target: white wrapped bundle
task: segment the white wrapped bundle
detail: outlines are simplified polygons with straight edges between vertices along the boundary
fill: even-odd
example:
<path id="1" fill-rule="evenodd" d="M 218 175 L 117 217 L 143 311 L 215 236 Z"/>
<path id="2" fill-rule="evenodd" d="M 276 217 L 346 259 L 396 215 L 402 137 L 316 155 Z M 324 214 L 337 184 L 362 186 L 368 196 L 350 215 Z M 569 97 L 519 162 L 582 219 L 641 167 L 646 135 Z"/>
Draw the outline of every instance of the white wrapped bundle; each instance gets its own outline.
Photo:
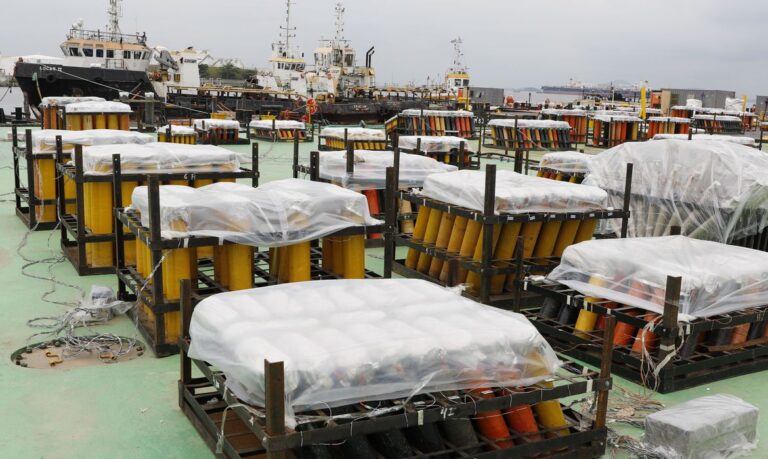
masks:
<path id="1" fill-rule="evenodd" d="M 703 104 L 701 100 L 691 98 L 686 100 L 686 105 L 679 108 L 692 108 L 699 109 L 703 107 Z"/>
<path id="2" fill-rule="evenodd" d="M 729 115 L 707 114 L 695 114 L 693 118 L 696 120 L 709 120 L 726 121 L 741 122 L 740 118 L 737 116 Z"/>
<path id="3" fill-rule="evenodd" d="M 128 131 L 105 129 L 83 130 L 78 131 L 45 129 L 45 130 L 33 131 L 32 138 L 33 152 L 38 153 L 55 152 L 56 146 L 56 136 L 62 136 L 62 148 L 63 152 L 70 152 L 74 150 L 75 145 L 80 145 L 85 147 L 99 145 L 136 144 L 145 144 L 157 141 L 153 136 L 143 133 Z"/>
<path id="4" fill-rule="evenodd" d="M 158 133 L 167 133 L 168 128 L 170 126 L 172 135 L 191 135 L 195 134 L 195 129 L 189 126 L 175 125 L 166 125 L 158 129 Z"/>
<path id="5" fill-rule="evenodd" d="M 193 119 L 193 125 L 196 130 L 206 131 L 213 128 L 234 129 L 238 129 L 239 131 L 240 126 L 239 122 L 235 120 L 219 119 Z"/>
<path id="6" fill-rule="evenodd" d="M 193 145 L 159 142 L 142 145 L 103 145 L 87 147 L 83 150 L 83 169 L 86 174 L 112 174 L 112 154 L 120 154 L 121 168 L 122 173 L 208 172 L 216 171 L 227 172 L 238 171 L 240 167 L 237 153 L 226 149 L 209 145 Z"/>
<path id="7" fill-rule="evenodd" d="M 690 124 L 690 119 L 687 118 L 673 117 L 654 116 L 648 118 L 647 122 L 663 122 L 667 123 L 686 124 Z"/>
<path id="8" fill-rule="evenodd" d="M 420 139 L 420 147 L 421 151 L 429 153 L 441 153 L 449 152 L 454 149 L 458 150 L 462 142 L 464 143 L 464 150 L 470 153 L 470 146 L 466 139 L 454 136 L 429 136 L 424 135 L 420 136 L 402 136 L 398 137 L 398 145 L 400 148 L 412 150 L 416 148 L 418 139 Z"/>
<path id="9" fill-rule="evenodd" d="M 663 309 L 667 276 L 682 276 L 679 320 L 686 321 L 768 304 L 768 253 L 751 249 L 689 238 L 684 236 L 664 236 L 664 237 L 591 240 L 569 246 L 562 255 L 561 264 L 547 276 L 550 280 L 564 284 L 586 295 L 606 299 L 661 314 Z"/>
<path id="10" fill-rule="evenodd" d="M 345 130 L 347 131 L 347 140 L 370 141 L 386 140 L 386 135 L 384 130 L 355 127 L 348 128 L 330 127 L 326 127 L 321 130 L 321 136 L 326 137 L 330 137 L 344 140 Z"/>
<path id="11" fill-rule="evenodd" d="M 756 146 L 756 139 L 745 136 L 737 136 L 714 134 L 692 134 L 691 140 L 720 141 L 729 142 L 749 146 Z M 684 140 L 688 140 L 688 134 L 655 134 L 652 140 L 667 140 L 671 139 Z"/>
<path id="12" fill-rule="evenodd" d="M 588 171 L 588 163 L 594 155 L 571 151 L 564 151 L 562 152 L 553 152 L 545 154 L 540 161 L 540 167 L 566 173 L 584 173 Z"/>
<path id="13" fill-rule="evenodd" d="M 669 234 L 670 226 L 680 226 L 683 235 L 726 243 L 761 231 L 768 222 L 768 157 L 755 149 L 729 142 L 705 140 L 660 140 L 622 144 L 595 156 L 589 163 L 590 171 L 583 183 L 599 187 L 610 192 L 608 204 L 615 207 L 622 206 L 627 162 L 634 164 L 628 233 L 629 237 L 658 236 Z M 620 230 L 620 223 L 608 220 L 607 227 L 618 235 Z"/>
<path id="14" fill-rule="evenodd" d="M 284 363 L 286 399 L 289 413 L 309 407 L 327 408 L 358 402 L 406 397 L 429 392 L 495 386 L 524 386 L 536 383 L 552 375 L 560 364 L 551 347 L 524 316 L 484 305 L 462 297 L 459 293 L 422 280 L 404 279 L 380 279 L 376 280 L 335 280 L 293 283 L 214 295 L 200 302 L 195 308 L 191 321 L 189 357 L 207 361 L 226 374 L 228 386 L 241 400 L 263 407 L 265 397 L 264 360 Z"/>
<path id="15" fill-rule="evenodd" d="M 287 179 L 270 182 L 256 188 L 241 184 L 221 182 L 199 188 L 169 185 L 160 187 L 160 209 L 161 233 L 164 238 L 195 236 L 213 236 L 235 243 L 266 247 L 282 246 L 319 238 L 353 226 L 376 225 L 382 222 L 370 217 L 367 202 L 364 195 L 334 185 L 297 179 Z M 134 189 L 132 197 L 132 206 L 140 212 L 143 225 L 149 226 L 147 186 Z"/>
<path id="16" fill-rule="evenodd" d="M 596 114 L 591 117 L 594 119 L 603 122 L 642 122 L 642 119 L 636 116 L 624 114 L 613 115 L 611 114 Z"/>
<path id="17" fill-rule="evenodd" d="M 394 153 L 390 151 L 380 151 L 354 150 L 354 171 L 351 175 L 346 172 L 346 151 L 338 151 L 320 152 L 320 177 L 338 184 L 346 188 L 357 190 L 380 189 L 386 188 L 386 168 L 394 166 Z M 439 162 L 434 159 L 421 155 L 400 153 L 399 187 L 404 188 L 422 187 L 426 177 L 431 174 L 456 171 L 458 167 Z"/>
<path id="18" fill-rule="evenodd" d="M 473 112 L 466 111 L 462 110 L 431 110 L 409 109 L 401 111 L 401 115 L 406 116 L 422 116 L 457 117 L 472 117 L 474 116 Z"/>
<path id="19" fill-rule="evenodd" d="M 87 101 L 85 102 L 78 102 L 67 104 L 65 107 L 65 112 L 69 114 L 92 114 L 115 113 L 131 113 L 132 111 L 129 105 L 121 102 L 101 101 Z"/>
<path id="20" fill-rule="evenodd" d="M 522 128 L 545 129 L 571 129 L 570 125 L 565 121 L 543 120 L 520 119 L 516 120 L 512 119 L 494 119 L 489 122 L 487 126 L 512 127 Z"/>
<path id="21" fill-rule="evenodd" d="M 580 109 L 558 109 L 546 108 L 541 110 L 541 113 L 545 115 L 566 116 L 587 116 L 586 110 Z"/>
<path id="22" fill-rule="evenodd" d="M 495 213 L 500 214 L 508 214 L 534 212 L 583 212 L 604 209 L 607 201 L 607 193 L 599 188 L 519 174 L 508 170 L 501 170 L 496 173 Z M 425 197 L 480 211 L 484 210 L 485 171 L 460 170 L 455 172 L 429 175 L 424 182 L 422 193 Z"/>
<path id="23" fill-rule="evenodd" d="M 260 129 L 270 129 L 270 130 L 274 127 L 276 129 L 287 129 L 285 130 L 295 129 L 302 130 L 306 128 L 305 123 L 297 121 L 289 120 L 252 120 L 249 124 L 250 127 Z"/>
<path id="24" fill-rule="evenodd" d="M 105 98 L 97 97 L 92 97 L 88 96 L 82 97 L 76 97 L 59 96 L 55 97 L 45 97 L 41 100 L 40 107 L 45 108 L 53 106 L 63 107 L 69 104 L 83 102 L 106 102 Z"/>
<path id="25" fill-rule="evenodd" d="M 742 108 L 743 103 L 741 99 L 735 98 L 726 97 L 724 110 L 731 111 L 740 112 Z"/>

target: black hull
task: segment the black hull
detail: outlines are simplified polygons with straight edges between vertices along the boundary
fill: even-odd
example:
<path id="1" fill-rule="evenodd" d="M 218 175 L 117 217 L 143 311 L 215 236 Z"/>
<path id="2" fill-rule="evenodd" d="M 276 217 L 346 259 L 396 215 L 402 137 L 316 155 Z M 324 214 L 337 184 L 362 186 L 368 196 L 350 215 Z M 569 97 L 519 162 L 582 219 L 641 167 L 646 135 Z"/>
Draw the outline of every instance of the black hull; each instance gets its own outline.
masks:
<path id="1" fill-rule="evenodd" d="M 26 63 L 16 63 L 15 72 L 15 78 L 31 106 L 38 107 L 42 97 L 57 96 L 90 96 L 101 97 L 109 100 L 118 99 L 120 91 L 137 93 L 154 92 L 146 72 L 111 69 L 75 67 L 68 66 Z"/>

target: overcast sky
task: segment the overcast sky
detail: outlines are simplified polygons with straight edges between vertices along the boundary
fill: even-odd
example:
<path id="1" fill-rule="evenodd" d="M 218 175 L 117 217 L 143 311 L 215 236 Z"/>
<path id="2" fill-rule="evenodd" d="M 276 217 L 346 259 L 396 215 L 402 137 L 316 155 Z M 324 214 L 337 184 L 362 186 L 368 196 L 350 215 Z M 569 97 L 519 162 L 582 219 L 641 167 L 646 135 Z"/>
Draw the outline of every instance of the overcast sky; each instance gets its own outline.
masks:
<path id="1" fill-rule="evenodd" d="M 600 0 L 346 0 L 346 35 L 357 49 L 360 64 L 364 62 L 364 52 L 374 44 L 377 50 L 373 60 L 379 83 L 425 82 L 427 76 L 443 75 L 451 60 L 451 38 L 461 35 L 473 85 L 512 88 L 566 83 L 571 77 L 587 82 L 648 80 L 653 87 L 678 87 L 734 90 L 739 95 L 768 94 L 765 76 L 768 69 L 766 19 L 768 15 L 768 0 L 652 0 L 638 1 Z M 249 65 L 264 66 L 284 14 L 284 0 L 124 0 L 123 32 L 146 31 L 151 45 L 179 49 L 190 45 L 208 50 L 217 57 L 238 57 Z M 6 0 L 0 20 L 0 54 L 9 55 L 41 53 L 59 55 L 58 46 L 71 24 L 81 17 L 88 28 L 105 27 L 107 0 Z M 297 35 L 296 40 L 309 59 L 320 36 L 332 37 L 334 0 L 296 0 L 292 10 Z"/>

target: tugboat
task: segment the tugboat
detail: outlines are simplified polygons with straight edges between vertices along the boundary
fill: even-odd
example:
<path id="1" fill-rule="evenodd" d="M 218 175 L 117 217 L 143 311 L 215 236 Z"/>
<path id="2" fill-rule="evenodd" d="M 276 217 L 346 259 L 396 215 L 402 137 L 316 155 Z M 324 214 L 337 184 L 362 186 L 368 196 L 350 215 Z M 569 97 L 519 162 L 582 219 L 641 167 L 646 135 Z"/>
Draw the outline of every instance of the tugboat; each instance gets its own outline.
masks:
<path id="1" fill-rule="evenodd" d="M 119 19 L 122 14 L 121 0 L 109 0 L 109 22 L 105 31 L 84 29 L 82 19 L 73 24 L 65 40 L 60 46 L 65 58 L 57 63 L 33 63 L 20 61 L 15 64 L 14 76 L 28 103 L 35 110 L 42 98 L 49 96 L 98 96 L 109 100 L 119 97 L 119 92 L 142 93 L 153 90 L 147 72 L 153 50 L 147 46 L 146 34 L 122 34 L 119 24 Z"/>

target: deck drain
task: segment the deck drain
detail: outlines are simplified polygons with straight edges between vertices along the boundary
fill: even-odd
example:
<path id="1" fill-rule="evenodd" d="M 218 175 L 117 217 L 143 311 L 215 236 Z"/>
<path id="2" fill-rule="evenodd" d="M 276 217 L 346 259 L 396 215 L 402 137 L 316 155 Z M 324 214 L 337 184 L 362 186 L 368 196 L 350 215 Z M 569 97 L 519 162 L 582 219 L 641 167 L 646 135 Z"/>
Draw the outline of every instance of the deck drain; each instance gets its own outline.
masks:
<path id="1" fill-rule="evenodd" d="M 131 350 L 118 358 L 114 358 L 121 350 L 120 344 L 116 343 L 109 346 L 109 351 L 99 353 L 92 351 L 86 351 L 80 352 L 75 355 L 67 355 L 62 341 L 55 341 L 47 344 L 39 343 L 21 348 L 11 354 L 11 360 L 19 367 L 39 369 L 68 369 L 107 364 L 113 364 L 138 358 L 144 354 L 144 344 L 137 340 Z M 124 338 L 123 349 L 130 342 L 132 338 Z"/>

